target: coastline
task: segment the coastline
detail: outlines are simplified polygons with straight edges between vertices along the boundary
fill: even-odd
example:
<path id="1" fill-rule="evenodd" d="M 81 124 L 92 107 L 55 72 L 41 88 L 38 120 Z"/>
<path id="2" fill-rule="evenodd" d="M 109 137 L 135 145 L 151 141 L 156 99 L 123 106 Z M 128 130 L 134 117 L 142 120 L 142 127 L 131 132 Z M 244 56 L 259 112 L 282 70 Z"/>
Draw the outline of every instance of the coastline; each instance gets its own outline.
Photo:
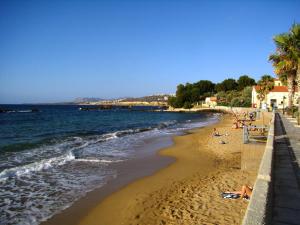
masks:
<path id="1" fill-rule="evenodd" d="M 123 161 L 112 165 L 112 169 L 116 169 L 121 172 L 117 179 L 113 179 L 109 181 L 103 186 L 95 189 L 89 192 L 83 197 L 74 202 L 71 206 L 56 214 L 40 224 L 45 225 L 55 225 L 59 224 L 70 225 L 77 224 L 79 220 L 83 218 L 106 197 L 121 189 L 125 186 L 137 180 L 150 175 L 156 172 L 156 171 L 164 168 L 175 161 L 175 159 L 170 157 L 163 157 L 157 154 L 153 154 L 153 152 L 157 153 L 159 150 L 167 147 L 173 145 L 172 137 L 168 137 L 152 138 L 147 141 L 146 145 L 140 147 L 139 152 L 140 157 L 127 161 Z M 139 168 L 138 170 L 135 168 Z"/>
<path id="2" fill-rule="evenodd" d="M 79 224 L 85 225 L 100 224 L 187 224 L 207 223 L 228 224 L 240 224 L 246 211 L 247 203 L 245 200 L 240 200 L 222 199 L 219 193 L 223 191 L 238 190 L 245 183 L 253 185 L 256 178 L 257 168 L 251 171 L 245 171 L 241 170 L 241 157 L 244 145 L 242 143 L 241 130 L 231 130 L 231 124 L 230 115 L 225 115 L 223 119 L 219 123 L 202 128 L 189 131 L 187 135 L 173 137 L 174 145 L 159 151 L 159 155 L 166 156 L 175 157 L 176 161 L 150 176 L 146 176 L 127 185 L 123 188 L 108 196 L 94 208 L 88 212 L 88 215 L 80 220 Z M 211 132 L 214 126 L 222 133 L 228 132 L 227 139 L 229 143 L 221 146 L 218 138 L 211 137 Z M 252 148 L 256 150 L 256 157 L 259 162 L 265 145 L 247 145 L 248 150 Z"/>
<path id="3" fill-rule="evenodd" d="M 70 206 L 59 212 L 41 223 L 43 225 L 53 225 L 60 224 L 69 225 L 76 224 L 83 218 L 105 198 L 118 191 L 135 181 L 152 175 L 165 168 L 176 161 L 175 157 L 171 155 L 163 155 L 158 152 L 174 145 L 174 138 L 176 136 L 166 136 L 151 138 L 146 140 L 144 145 L 137 147 L 136 152 L 138 154 L 136 158 L 117 163 L 112 165 L 112 169 L 117 169 L 117 171 L 121 171 L 117 179 L 113 179 L 107 182 L 104 186 L 94 189 L 81 198 L 77 200 Z M 186 136 L 194 130 L 200 129 L 204 129 L 205 127 L 193 128 L 184 131 L 178 136 Z M 205 125 L 209 127 L 213 125 Z"/>
<path id="4" fill-rule="evenodd" d="M 153 156 L 132 162 L 130 171 L 138 175 L 126 180 L 119 180 L 103 189 L 101 188 L 88 193 L 85 197 L 77 201 L 69 208 L 51 218 L 42 224 L 46 225 L 59 224 L 175 224 L 191 224 L 207 222 L 222 224 L 239 224 L 242 220 L 248 203 L 242 200 L 229 200 L 220 198 L 220 191 L 238 190 L 242 184 L 247 183 L 253 185 L 256 178 L 256 171 L 241 171 L 242 140 L 241 130 L 231 130 L 231 115 L 225 115 L 218 123 L 188 131 L 185 135 L 173 137 L 173 145 L 161 149 Z M 226 138 L 229 144 L 220 145 L 218 138 L 211 137 L 212 130 L 215 126 L 222 133 L 230 133 Z M 256 157 L 258 161 L 265 145 L 255 146 L 247 145 L 248 150 L 252 148 L 258 149 Z M 139 169 L 148 164 L 151 169 L 147 171 Z"/>

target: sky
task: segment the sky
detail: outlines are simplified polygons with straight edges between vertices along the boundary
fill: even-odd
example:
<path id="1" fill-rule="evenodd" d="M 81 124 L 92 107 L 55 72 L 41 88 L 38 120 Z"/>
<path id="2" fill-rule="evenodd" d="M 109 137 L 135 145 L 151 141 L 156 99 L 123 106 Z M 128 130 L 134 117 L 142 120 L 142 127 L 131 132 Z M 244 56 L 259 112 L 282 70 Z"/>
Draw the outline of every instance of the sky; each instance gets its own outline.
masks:
<path id="1" fill-rule="evenodd" d="M 240 75 L 246 74 L 257 80 L 264 74 L 274 75 L 272 66 L 267 57 L 276 50 L 272 39 L 274 35 L 288 31 L 294 22 L 300 23 L 300 0 L 294 0 L 223 0 L 97 0 L 45 0 L 41 1 L 21 0 L 0 0 L 0 103 L 33 103 L 70 101 L 77 97 L 95 97 L 104 98 L 135 97 L 161 93 L 175 93 L 178 83 L 195 82 L 202 80 L 210 80 L 217 83 L 227 78 L 237 79 Z"/>

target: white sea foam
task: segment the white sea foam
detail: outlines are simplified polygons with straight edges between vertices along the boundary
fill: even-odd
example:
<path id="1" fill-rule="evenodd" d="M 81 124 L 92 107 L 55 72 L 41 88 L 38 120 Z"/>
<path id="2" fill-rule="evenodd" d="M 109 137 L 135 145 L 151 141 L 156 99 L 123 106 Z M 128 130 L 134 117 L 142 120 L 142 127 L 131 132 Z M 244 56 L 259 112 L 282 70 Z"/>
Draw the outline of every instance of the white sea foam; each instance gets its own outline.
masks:
<path id="1" fill-rule="evenodd" d="M 82 196 L 88 191 L 103 185 L 107 180 L 117 176 L 117 171 L 112 170 L 110 166 L 114 163 L 123 161 L 135 156 L 135 146 L 142 145 L 146 139 L 166 135 L 173 135 L 192 128 L 205 126 L 216 121 L 218 116 L 217 114 L 205 121 L 186 121 L 186 123 L 176 124 L 176 121 L 168 121 L 154 127 L 150 127 L 143 129 L 129 129 L 105 134 L 80 137 L 70 137 L 62 141 L 53 142 L 49 145 L 40 147 L 26 152 L 18 152 L 10 158 L 17 166 L 4 170 L 0 174 L 0 180 L 5 180 L 0 191 L 0 199 L 4 199 L 7 204 L 1 208 L 3 213 L 0 217 L 0 221 L 5 221 L 12 224 L 18 224 L 18 221 L 22 220 L 22 224 L 37 224 L 52 216 L 54 214 L 71 205 L 74 201 Z M 27 164 L 22 166 L 22 162 Z M 35 163 L 29 163 L 35 160 Z M 44 171 L 39 174 L 38 171 Z"/>
<path id="2" fill-rule="evenodd" d="M 168 121 L 161 123 L 159 127 L 154 129 L 147 129 L 141 134 L 139 129 L 134 130 L 132 129 L 125 130 L 109 133 L 102 135 L 97 135 L 88 139 L 76 136 L 62 143 L 58 143 L 52 146 L 47 146 L 39 148 L 35 150 L 33 149 L 29 152 L 21 153 L 15 156 L 15 162 L 21 162 L 27 158 L 36 157 L 36 153 L 40 155 L 40 158 L 50 156 L 50 154 L 62 152 L 64 149 L 68 149 L 67 153 L 46 159 L 42 159 L 36 162 L 3 170 L 0 174 L 0 181 L 6 180 L 8 177 L 21 176 L 33 172 L 48 169 L 54 166 L 59 166 L 76 159 L 77 162 L 110 163 L 119 161 L 118 159 L 112 160 L 107 160 L 101 159 L 101 155 L 104 156 L 107 154 L 115 156 L 125 156 L 125 152 L 119 149 L 122 143 L 123 149 L 135 142 L 142 138 L 166 134 L 167 135 L 174 134 L 179 131 L 183 131 L 187 129 L 191 129 L 197 127 L 203 127 L 213 122 L 218 118 L 219 114 L 214 114 L 214 117 L 207 121 L 203 122 L 185 123 L 180 126 L 167 129 L 168 126 L 176 124 L 176 121 Z M 74 151 L 82 150 L 80 149 L 84 149 L 82 154 L 96 154 L 96 158 L 87 158 L 74 155 Z M 117 141 L 120 137 L 135 133 L 139 133 L 138 135 L 132 136 L 128 140 L 128 138 Z M 100 148 L 102 147 L 108 151 L 103 152 Z M 104 142 L 101 146 L 98 144 Z"/>
<path id="3" fill-rule="evenodd" d="M 31 172 L 40 171 L 46 169 L 48 169 L 54 166 L 59 166 L 64 164 L 70 161 L 75 159 L 75 157 L 71 151 L 66 154 L 61 156 L 55 157 L 48 159 L 46 159 L 36 162 L 22 166 L 12 168 L 3 170 L 0 174 L 0 181 L 4 181 L 9 178 L 11 177 L 20 176 L 27 174 Z"/>
<path id="4" fill-rule="evenodd" d="M 85 162 L 100 163 L 114 163 L 121 162 L 124 160 L 112 160 L 98 159 L 94 159 L 90 158 L 92 159 L 86 158 L 78 158 L 80 159 L 75 159 L 76 162 Z"/>

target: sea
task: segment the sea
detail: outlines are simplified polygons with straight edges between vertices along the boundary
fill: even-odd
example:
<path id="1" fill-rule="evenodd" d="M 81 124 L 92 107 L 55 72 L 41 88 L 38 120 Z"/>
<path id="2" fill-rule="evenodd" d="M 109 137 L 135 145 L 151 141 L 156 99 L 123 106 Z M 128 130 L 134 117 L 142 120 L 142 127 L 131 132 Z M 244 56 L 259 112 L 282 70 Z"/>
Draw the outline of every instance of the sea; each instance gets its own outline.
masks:
<path id="1" fill-rule="evenodd" d="M 187 113 L 163 112 L 155 107 L 148 107 L 116 108 L 101 110 L 79 110 L 79 106 L 75 105 L 0 105 L 0 109 L 9 109 L 9 111 L 0 113 L 0 224 L 27 224 L 34 225 L 46 220 L 70 206 L 77 200 L 86 195 L 86 193 L 102 186 L 113 179 L 117 179 L 121 172 L 111 165 L 129 161 L 140 156 L 139 152 L 147 140 L 184 134 L 188 130 L 209 125 L 218 121 L 220 115 L 212 113 Z"/>

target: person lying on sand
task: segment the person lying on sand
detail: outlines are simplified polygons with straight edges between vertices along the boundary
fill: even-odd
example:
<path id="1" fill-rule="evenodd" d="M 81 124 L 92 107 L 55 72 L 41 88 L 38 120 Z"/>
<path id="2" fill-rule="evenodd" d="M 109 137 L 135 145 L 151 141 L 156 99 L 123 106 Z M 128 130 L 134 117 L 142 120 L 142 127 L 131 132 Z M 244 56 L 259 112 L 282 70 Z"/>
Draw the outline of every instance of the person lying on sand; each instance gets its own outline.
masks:
<path id="1" fill-rule="evenodd" d="M 253 189 L 253 188 L 247 185 L 243 185 L 241 190 L 239 191 L 228 192 L 224 192 L 220 195 L 224 198 L 229 198 L 234 199 L 241 198 L 250 199 Z"/>
<path id="2" fill-rule="evenodd" d="M 214 137 L 218 136 L 221 136 L 219 132 L 218 132 L 216 128 L 214 128 L 214 130 L 212 134 L 212 136 L 216 136 Z"/>

